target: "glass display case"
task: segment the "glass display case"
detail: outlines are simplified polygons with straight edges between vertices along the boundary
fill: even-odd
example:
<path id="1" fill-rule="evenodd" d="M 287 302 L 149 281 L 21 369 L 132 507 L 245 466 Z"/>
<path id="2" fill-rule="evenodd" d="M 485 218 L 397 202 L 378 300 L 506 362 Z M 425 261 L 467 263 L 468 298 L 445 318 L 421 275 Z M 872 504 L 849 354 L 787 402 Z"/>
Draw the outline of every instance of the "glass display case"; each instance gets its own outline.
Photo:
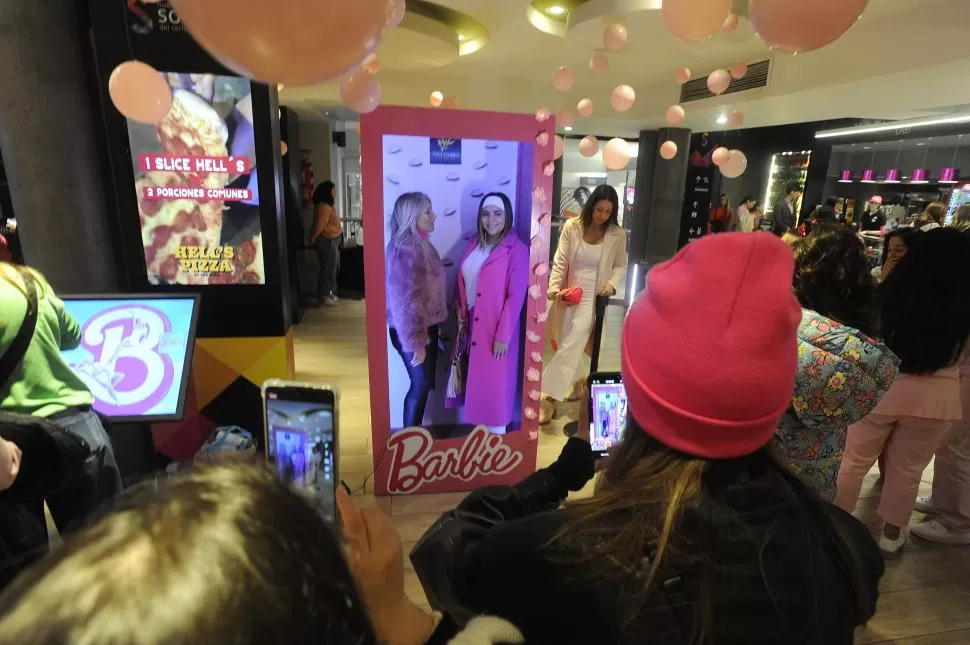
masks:
<path id="1" fill-rule="evenodd" d="M 809 164 L 811 160 L 811 150 L 789 151 L 776 153 L 772 157 L 768 181 L 765 189 L 763 203 L 764 212 L 769 214 L 773 213 L 775 205 L 787 195 L 787 186 L 792 182 L 797 182 L 804 194 Z M 801 195 L 798 201 L 793 206 L 793 210 L 797 215 L 801 210 Z"/>

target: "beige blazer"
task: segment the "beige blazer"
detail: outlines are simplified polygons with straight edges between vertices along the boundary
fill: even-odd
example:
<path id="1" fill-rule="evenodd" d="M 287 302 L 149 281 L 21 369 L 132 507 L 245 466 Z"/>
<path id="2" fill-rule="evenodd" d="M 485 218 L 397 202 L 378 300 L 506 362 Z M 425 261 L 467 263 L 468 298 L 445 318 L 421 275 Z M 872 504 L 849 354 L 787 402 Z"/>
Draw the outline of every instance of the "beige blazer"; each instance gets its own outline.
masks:
<path id="1" fill-rule="evenodd" d="M 553 262 L 549 282 L 548 293 L 550 297 L 567 288 L 575 286 L 570 268 L 575 265 L 576 256 L 582 244 L 584 232 L 581 219 L 577 217 L 569 220 L 562 227 L 559 243 Z M 597 292 L 608 284 L 619 292 L 625 278 L 628 261 L 626 231 L 618 226 L 613 226 L 605 234 L 597 279 Z M 563 314 L 567 306 L 560 301 L 550 300 L 547 333 L 551 342 L 557 344 L 561 341 Z"/>

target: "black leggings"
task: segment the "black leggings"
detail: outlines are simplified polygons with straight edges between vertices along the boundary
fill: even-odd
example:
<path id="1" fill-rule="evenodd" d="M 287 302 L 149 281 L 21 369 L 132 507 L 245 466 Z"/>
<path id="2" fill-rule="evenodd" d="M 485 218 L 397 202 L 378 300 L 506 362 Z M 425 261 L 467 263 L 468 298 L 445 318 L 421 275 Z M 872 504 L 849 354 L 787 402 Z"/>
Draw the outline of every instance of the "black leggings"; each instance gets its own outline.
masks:
<path id="1" fill-rule="evenodd" d="M 403 351 L 399 336 L 394 328 L 389 329 L 392 344 L 404 362 L 410 381 L 410 386 L 404 400 L 403 413 L 403 428 L 422 427 L 428 396 L 435 386 L 435 375 L 438 352 L 438 329 L 436 325 L 428 328 L 429 343 L 426 347 L 426 357 L 424 362 L 417 366 L 412 366 L 413 353 Z"/>

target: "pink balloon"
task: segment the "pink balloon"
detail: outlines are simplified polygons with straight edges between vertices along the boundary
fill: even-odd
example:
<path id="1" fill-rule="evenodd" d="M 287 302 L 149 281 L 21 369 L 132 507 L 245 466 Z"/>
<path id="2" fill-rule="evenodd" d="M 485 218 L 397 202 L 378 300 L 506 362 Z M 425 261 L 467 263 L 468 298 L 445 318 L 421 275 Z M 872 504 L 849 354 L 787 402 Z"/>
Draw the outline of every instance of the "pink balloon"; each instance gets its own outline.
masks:
<path id="1" fill-rule="evenodd" d="M 678 147 L 676 143 L 670 140 L 666 140 L 660 147 L 660 155 L 663 159 L 668 160 L 675 158 L 678 152 Z"/>
<path id="2" fill-rule="evenodd" d="M 627 85 L 621 85 L 615 88 L 611 96 L 611 106 L 618 112 L 625 112 L 631 109 L 635 103 L 636 97 L 634 89 Z"/>
<path id="3" fill-rule="evenodd" d="M 116 66 L 109 79 L 109 94 L 115 106 L 124 116 L 140 123 L 155 124 L 162 120 L 168 113 L 172 105 L 172 90 L 164 78 L 151 65 L 138 61 L 128 61 Z"/>
<path id="4" fill-rule="evenodd" d="M 712 72 L 709 76 L 707 82 L 707 87 L 713 94 L 718 95 L 723 94 L 729 87 L 731 80 L 730 74 L 721 68 Z"/>
<path id="5" fill-rule="evenodd" d="M 722 146 L 719 146 L 713 151 L 712 156 L 712 160 L 715 165 L 719 167 L 723 165 L 730 157 L 730 150 Z"/>
<path id="6" fill-rule="evenodd" d="M 628 39 L 628 33 L 626 28 L 620 24 L 611 24 L 605 30 L 603 39 L 604 45 L 609 51 L 618 51 L 626 46 Z"/>
<path id="7" fill-rule="evenodd" d="M 565 142 L 562 136 L 556 135 L 554 143 L 554 159 L 560 159 L 564 153 L 565 147 Z"/>
<path id="8" fill-rule="evenodd" d="M 441 107 L 447 109 L 452 109 L 454 110 L 459 108 L 459 102 L 457 97 L 453 96 L 446 96 L 442 102 Z"/>
<path id="9" fill-rule="evenodd" d="M 676 82 L 681 85 L 687 83 L 691 78 L 691 69 L 684 67 L 686 68 L 681 68 L 676 71 L 675 76 Z"/>
<path id="10" fill-rule="evenodd" d="M 435 91 L 430 94 L 429 100 L 430 104 L 434 107 L 440 107 L 444 99 L 443 93 L 439 91 Z"/>
<path id="11" fill-rule="evenodd" d="M 574 118 L 573 113 L 567 110 L 563 110 L 558 112 L 556 116 L 557 125 L 560 127 L 569 127 L 574 125 Z"/>
<path id="12" fill-rule="evenodd" d="M 736 178 L 742 175 L 746 170 L 748 161 L 745 154 L 739 150 L 730 150 L 730 155 L 727 161 L 723 162 L 720 168 L 721 174 L 728 178 Z"/>
<path id="13" fill-rule="evenodd" d="M 732 12 L 728 16 L 723 23 L 720 30 L 727 32 L 733 32 L 737 30 L 739 24 L 739 20 L 737 15 Z"/>
<path id="14" fill-rule="evenodd" d="M 695 43 L 701 42 L 711 37 L 720 30 L 732 8 L 732 0 L 663 0 L 662 9 L 662 17 L 664 24 L 669 32 L 676 37 L 686 42 Z"/>
<path id="15" fill-rule="evenodd" d="M 594 110 L 594 106 L 592 100 L 585 98 L 578 102 L 577 108 L 577 112 L 582 116 L 587 117 L 591 116 Z"/>
<path id="16" fill-rule="evenodd" d="M 590 70 L 594 73 L 600 74 L 608 72 L 609 66 L 609 59 L 605 54 L 597 53 L 598 54 L 593 54 L 590 60 L 589 65 Z"/>
<path id="17" fill-rule="evenodd" d="M 684 108 L 679 105 L 674 105 L 669 107 L 666 113 L 666 122 L 672 126 L 678 125 L 684 121 L 686 114 Z"/>
<path id="18" fill-rule="evenodd" d="M 732 64 L 729 70 L 730 75 L 734 79 L 741 79 L 747 74 L 748 68 L 747 64 L 743 62 L 737 62 Z"/>
<path id="19" fill-rule="evenodd" d="M 406 12 L 406 0 L 390 0 L 388 19 L 386 29 L 390 30 L 399 26 L 403 19 Z"/>
<path id="20" fill-rule="evenodd" d="M 618 138 L 613 138 L 608 141 L 604 149 L 603 155 L 604 163 L 607 169 L 612 170 L 622 170 L 630 163 L 630 154 L 628 144 L 624 139 Z"/>
<path id="21" fill-rule="evenodd" d="M 789 53 L 798 53 L 810 51 L 826 46 L 846 33 L 864 13 L 869 0 L 814 0 L 810 2 L 793 2 L 786 0 L 750 0 L 749 17 L 759 37 L 771 47 Z"/>
<path id="22" fill-rule="evenodd" d="M 543 122 L 547 120 L 551 117 L 551 110 L 547 107 L 541 107 L 535 112 L 535 117 L 538 122 Z"/>
<path id="23" fill-rule="evenodd" d="M 372 112 L 379 106 L 381 97 L 381 86 L 375 77 L 362 69 L 347 76 L 341 81 L 340 90 L 341 98 L 346 105 L 355 111 L 362 114 Z"/>
<path id="24" fill-rule="evenodd" d="M 362 69 L 373 75 L 379 73 L 380 69 L 380 61 L 377 54 L 371 52 L 364 60 L 361 66 Z"/>
<path id="25" fill-rule="evenodd" d="M 553 76 L 553 85 L 558 91 L 565 92 L 569 90 L 573 87 L 575 80 L 575 74 L 571 69 L 561 66 L 554 71 Z"/>
<path id="26" fill-rule="evenodd" d="M 731 128 L 738 128 L 742 126 L 744 122 L 744 114 L 739 111 L 732 111 L 728 116 L 728 126 Z"/>
<path id="27" fill-rule="evenodd" d="M 366 56 L 377 47 L 385 30 L 390 14 L 388 0 L 316 0 L 310 3 L 303 0 L 207 0 L 171 0 L 171 5 L 193 37 L 218 60 L 241 75 L 269 83 L 281 82 L 296 86 L 317 84 L 337 78 L 358 67 Z M 327 37 L 320 36 L 320 25 L 327 25 Z"/>
<path id="28" fill-rule="evenodd" d="M 580 153 L 587 158 L 595 156 L 599 149 L 599 144 L 597 139 L 593 136 L 586 136 L 580 141 L 579 146 Z"/>

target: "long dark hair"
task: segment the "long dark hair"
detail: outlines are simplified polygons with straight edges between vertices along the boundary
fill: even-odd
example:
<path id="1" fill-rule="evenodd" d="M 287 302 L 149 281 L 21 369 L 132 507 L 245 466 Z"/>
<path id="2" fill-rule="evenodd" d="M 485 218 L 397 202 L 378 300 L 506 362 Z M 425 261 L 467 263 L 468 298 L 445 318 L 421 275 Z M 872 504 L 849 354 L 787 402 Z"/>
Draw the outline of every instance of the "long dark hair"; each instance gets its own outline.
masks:
<path id="1" fill-rule="evenodd" d="M 504 228 L 498 239 L 504 239 L 505 235 L 510 231 L 513 225 L 513 210 L 511 200 L 506 194 L 499 192 L 495 192 L 484 195 L 480 202 L 477 212 L 477 222 L 476 227 L 478 235 L 478 239 L 480 247 L 486 247 L 487 235 L 481 222 L 481 215 L 486 201 L 491 197 L 496 197 L 500 198 L 504 206 L 506 218 Z"/>
<path id="2" fill-rule="evenodd" d="M 604 231 L 613 226 L 618 226 L 619 200 L 617 193 L 613 187 L 605 184 L 596 187 L 586 202 L 583 206 L 580 216 L 584 229 L 588 229 L 593 223 L 593 212 L 597 203 L 601 201 L 609 201 L 612 205 L 612 213 L 610 218 L 603 227 Z"/>
<path id="3" fill-rule="evenodd" d="M 758 491 L 766 492 L 766 504 L 795 510 L 794 514 L 800 521 L 799 531 L 808 548 L 829 553 L 840 572 L 860 617 L 871 615 L 873 599 L 869 597 L 856 551 L 834 514 L 810 489 L 777 458 L 771 445 L 746 456 L 727 460 L 705 460 L 677 452 L 649 436 L 630 416 L 624 436 L 609 468 L 599 477 L 596 496 L 567 506 L 568 521 L 554 539 L 553 545 L 562 544 L 569 553 L 578 553 L 577 569 L 588 572 L 587 580 L 609 581 L 621 590 L 622 614 L 629 630 L 653 594 L 660 591 L 667 577 L 697 576 L 686 588 L 695 592 L 685 600 L 694 608 L 693 643 L 713 643 L 713 612 L 718 589 L 714 589 L 717 562 L 729 535 L 742 542 L 747 533 L 736 503 L 743 498 L 749 509 L 754 503 L 752 493 L 742 494 L 739 488 L 757 478 Z M 785 536 L 776 536 L 777 518 L 760 543 L 751 542 L 749 552 L 770 595 L 774 596 L 771 585 L 792 572 L 770 571 L 761 558 L 785 548 Z M 808 625 L 824 619 L 818 615 L 805 617 Z M 781 615 L 785 611 L 776 603 L 776 611 L 788 622 L 795 616 Z M 805 561 L 813 555 L 806 551 Z"/>
<path id="4" fill-rule="evenodd" d="M 906 226 L 900 227 L 888 232 L 884 235 L 881 260 L 884 264 L 888 256 L 890 241 L 894 238 L 899 237 L 908 250 L 912 244 L 916 237 L 920 235 L 920 230 L 911 227 Z"/>
<path id="5" fill-rule="evenodd" d="M 842 226 L 828 224 L 818 224 L 804 240 L 795 257 L 796 262 L 793 280 L 794 293 L 803 307 L 813 310 L 824 316 L 867 333 L 871 333 L 871 310 L 874 288 L 863 244 L 859 238 Z"/>
<path id="6" fill-rule="evenodd" d="M 316 188 L 313 194 L 313 201 L 314 205 L 325 204 L 332 206 L 336 205 L 335 204 L 333 193 L 336 187 L 333 181 L 328 180 L 320 183 Z"/>
<path id="7" fill-rule="evenodd" d="M 922 233 L 909 245 L 908 252 L 877 290 L 876 309 L 878 332 L 888 346 L 901 360 L 900 371 L 911 374 L 928 374 L 955 364 L 964 352 L 970 330 L 970 284 L 965 277 L 970 269 L 970 240 L 965 234 L 951 228 L 941 228 Z"/>
<path id="8" fill-rule="evenodd" d="M 143 645 L 165 645 L 180 642 L 286 645 L 317 643 L 340 645 L 376 645 L 375 635 L 343 555 L 339 538 L 317 511 L 263 463 L 235 460 L 179 475 L 157 488 L 153 481 L 127 497 L 110 516 L 66 540 L 63 546 L 20 576 L 0 597 L 0 638 L 5 642 L 38 645 L 61 645 L 72 642 L 139 643 Z"/>

